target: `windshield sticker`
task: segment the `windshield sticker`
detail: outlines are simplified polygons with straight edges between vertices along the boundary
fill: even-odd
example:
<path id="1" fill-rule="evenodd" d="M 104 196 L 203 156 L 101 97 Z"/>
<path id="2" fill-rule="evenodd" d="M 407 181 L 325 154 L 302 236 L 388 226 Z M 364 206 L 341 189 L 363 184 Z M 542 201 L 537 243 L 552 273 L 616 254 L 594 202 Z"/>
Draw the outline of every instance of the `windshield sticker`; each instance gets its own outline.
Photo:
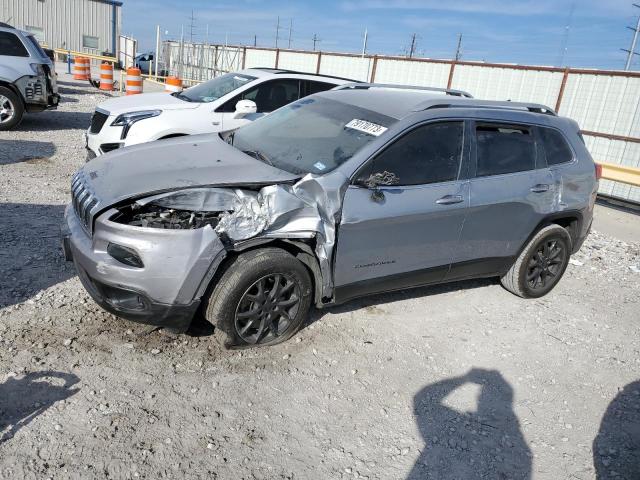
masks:
<path id="1" fill-rule="evenodd" d="M 233 78 L 238 81 L 245 82 L 249 80 L 248 78 L 238 76 L 234 76 Z"/>
<path id="2" fill-rule="evenodd" d="M 357 130 L 377 137 L 387 131 L 387 127 L 386 127 L 360 119 L 354 119 L 345 125 L 345 128 L 349 128 Z"/>
<path id="3" fill-rule="evenodd" d="M 317 170 L 322 171 L 326 169 L 326 167 L 323 163 L 319 162 L 317 162 L 313 165 Z"/>

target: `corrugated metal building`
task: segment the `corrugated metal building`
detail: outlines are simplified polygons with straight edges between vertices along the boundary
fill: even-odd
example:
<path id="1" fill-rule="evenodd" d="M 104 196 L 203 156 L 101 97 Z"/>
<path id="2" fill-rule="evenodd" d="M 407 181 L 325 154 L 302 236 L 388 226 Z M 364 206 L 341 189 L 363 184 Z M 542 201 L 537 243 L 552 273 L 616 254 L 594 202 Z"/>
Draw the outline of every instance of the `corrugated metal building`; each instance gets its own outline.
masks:
<path id="1" fill-rule="evenodd" d="M 32 32 L 40 42 L 52 48 L 62 48 L 96 54 L 104 52 L 111 52 L 117 55 L 117 42 L 121 29 L 121 12 L 122 2 L 113 0 L 0 0 L 0 22 L 5 22 L 17 28 Z"/>

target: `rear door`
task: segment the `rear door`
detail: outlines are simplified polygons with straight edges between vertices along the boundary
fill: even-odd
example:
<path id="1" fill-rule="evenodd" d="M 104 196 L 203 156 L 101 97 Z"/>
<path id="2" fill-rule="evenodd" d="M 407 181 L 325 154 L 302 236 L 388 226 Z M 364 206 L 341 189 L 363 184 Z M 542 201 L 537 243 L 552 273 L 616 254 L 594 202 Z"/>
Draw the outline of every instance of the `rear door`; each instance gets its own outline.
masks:
<path id="1" fill-rule="evenodd" d="M 444 277 L 458 242 L 461 229 L 468 205 L 468 183 L 462 174 L 465 155 L 465 130 L 463 121 L 452 121 L 426 124 L 418 127 L 396 140 L 365 165 L 357 175 L 356 184 L 349 186 L 344 197 L 341 222 L 339 227 L 335 267 L 336 298 L 340 301 L 363 294 L 439 281 Z M 358 185 L 373 174 L 388 175 L 393 173 L 398 179 L 397 185 L 387 185 L 373 189 Z"/>
<path id="2" fill-rule="evenodd" d="M 509 266 L 535 228 L 554 208 L 556 196 L 556 187 L 553 176 L 546 165 L 536 128 L 528 125 L 490 122 L 472 122 L 472 164 L 470 186 L 470 206 L 462 231 L 459 248 L 454 256 L 452 268 L 447 278 L 452 278 L 497 273 Z"/>

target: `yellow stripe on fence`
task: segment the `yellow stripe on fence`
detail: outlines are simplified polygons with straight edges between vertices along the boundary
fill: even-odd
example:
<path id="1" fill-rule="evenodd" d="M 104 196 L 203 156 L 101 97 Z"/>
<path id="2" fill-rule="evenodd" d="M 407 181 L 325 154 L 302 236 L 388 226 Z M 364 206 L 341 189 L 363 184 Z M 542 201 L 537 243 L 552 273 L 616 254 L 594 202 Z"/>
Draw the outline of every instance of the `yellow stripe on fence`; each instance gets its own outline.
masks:
<path id="1" fill-rule="evenodd" d="M 626 166 L 608 163 L 597 162 L 602 166 L 602 178 L 619 182 L 635 186 L 640 186 L 640 168 Z"/>

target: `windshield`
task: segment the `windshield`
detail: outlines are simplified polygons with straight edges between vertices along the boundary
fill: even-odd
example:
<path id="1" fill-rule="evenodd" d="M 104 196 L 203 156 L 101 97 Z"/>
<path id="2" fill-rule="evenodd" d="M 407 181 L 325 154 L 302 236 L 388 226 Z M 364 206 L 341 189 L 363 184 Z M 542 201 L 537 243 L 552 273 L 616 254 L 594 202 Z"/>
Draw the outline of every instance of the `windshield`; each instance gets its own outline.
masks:
<path id="1" fill-rule="evenodd" d="M 263 161 L 283 170 L 297 174 L 315 173 L 320 174 L 330 172 L 349 159 L 366 144 L 385 132 L 396 119 L 365 109 L 320 97 L 302 99 L 237 130 L 229 139 L 236 148 Z"/>
<path id="2" fill-rule="evenodd" d="M 184 90 L 178 97 L 193 102 L 208 103 L 216 100 L 256 79 L 256 77 L 242 74 L 230 73 L 215 78 L 211 80 Z"/>

